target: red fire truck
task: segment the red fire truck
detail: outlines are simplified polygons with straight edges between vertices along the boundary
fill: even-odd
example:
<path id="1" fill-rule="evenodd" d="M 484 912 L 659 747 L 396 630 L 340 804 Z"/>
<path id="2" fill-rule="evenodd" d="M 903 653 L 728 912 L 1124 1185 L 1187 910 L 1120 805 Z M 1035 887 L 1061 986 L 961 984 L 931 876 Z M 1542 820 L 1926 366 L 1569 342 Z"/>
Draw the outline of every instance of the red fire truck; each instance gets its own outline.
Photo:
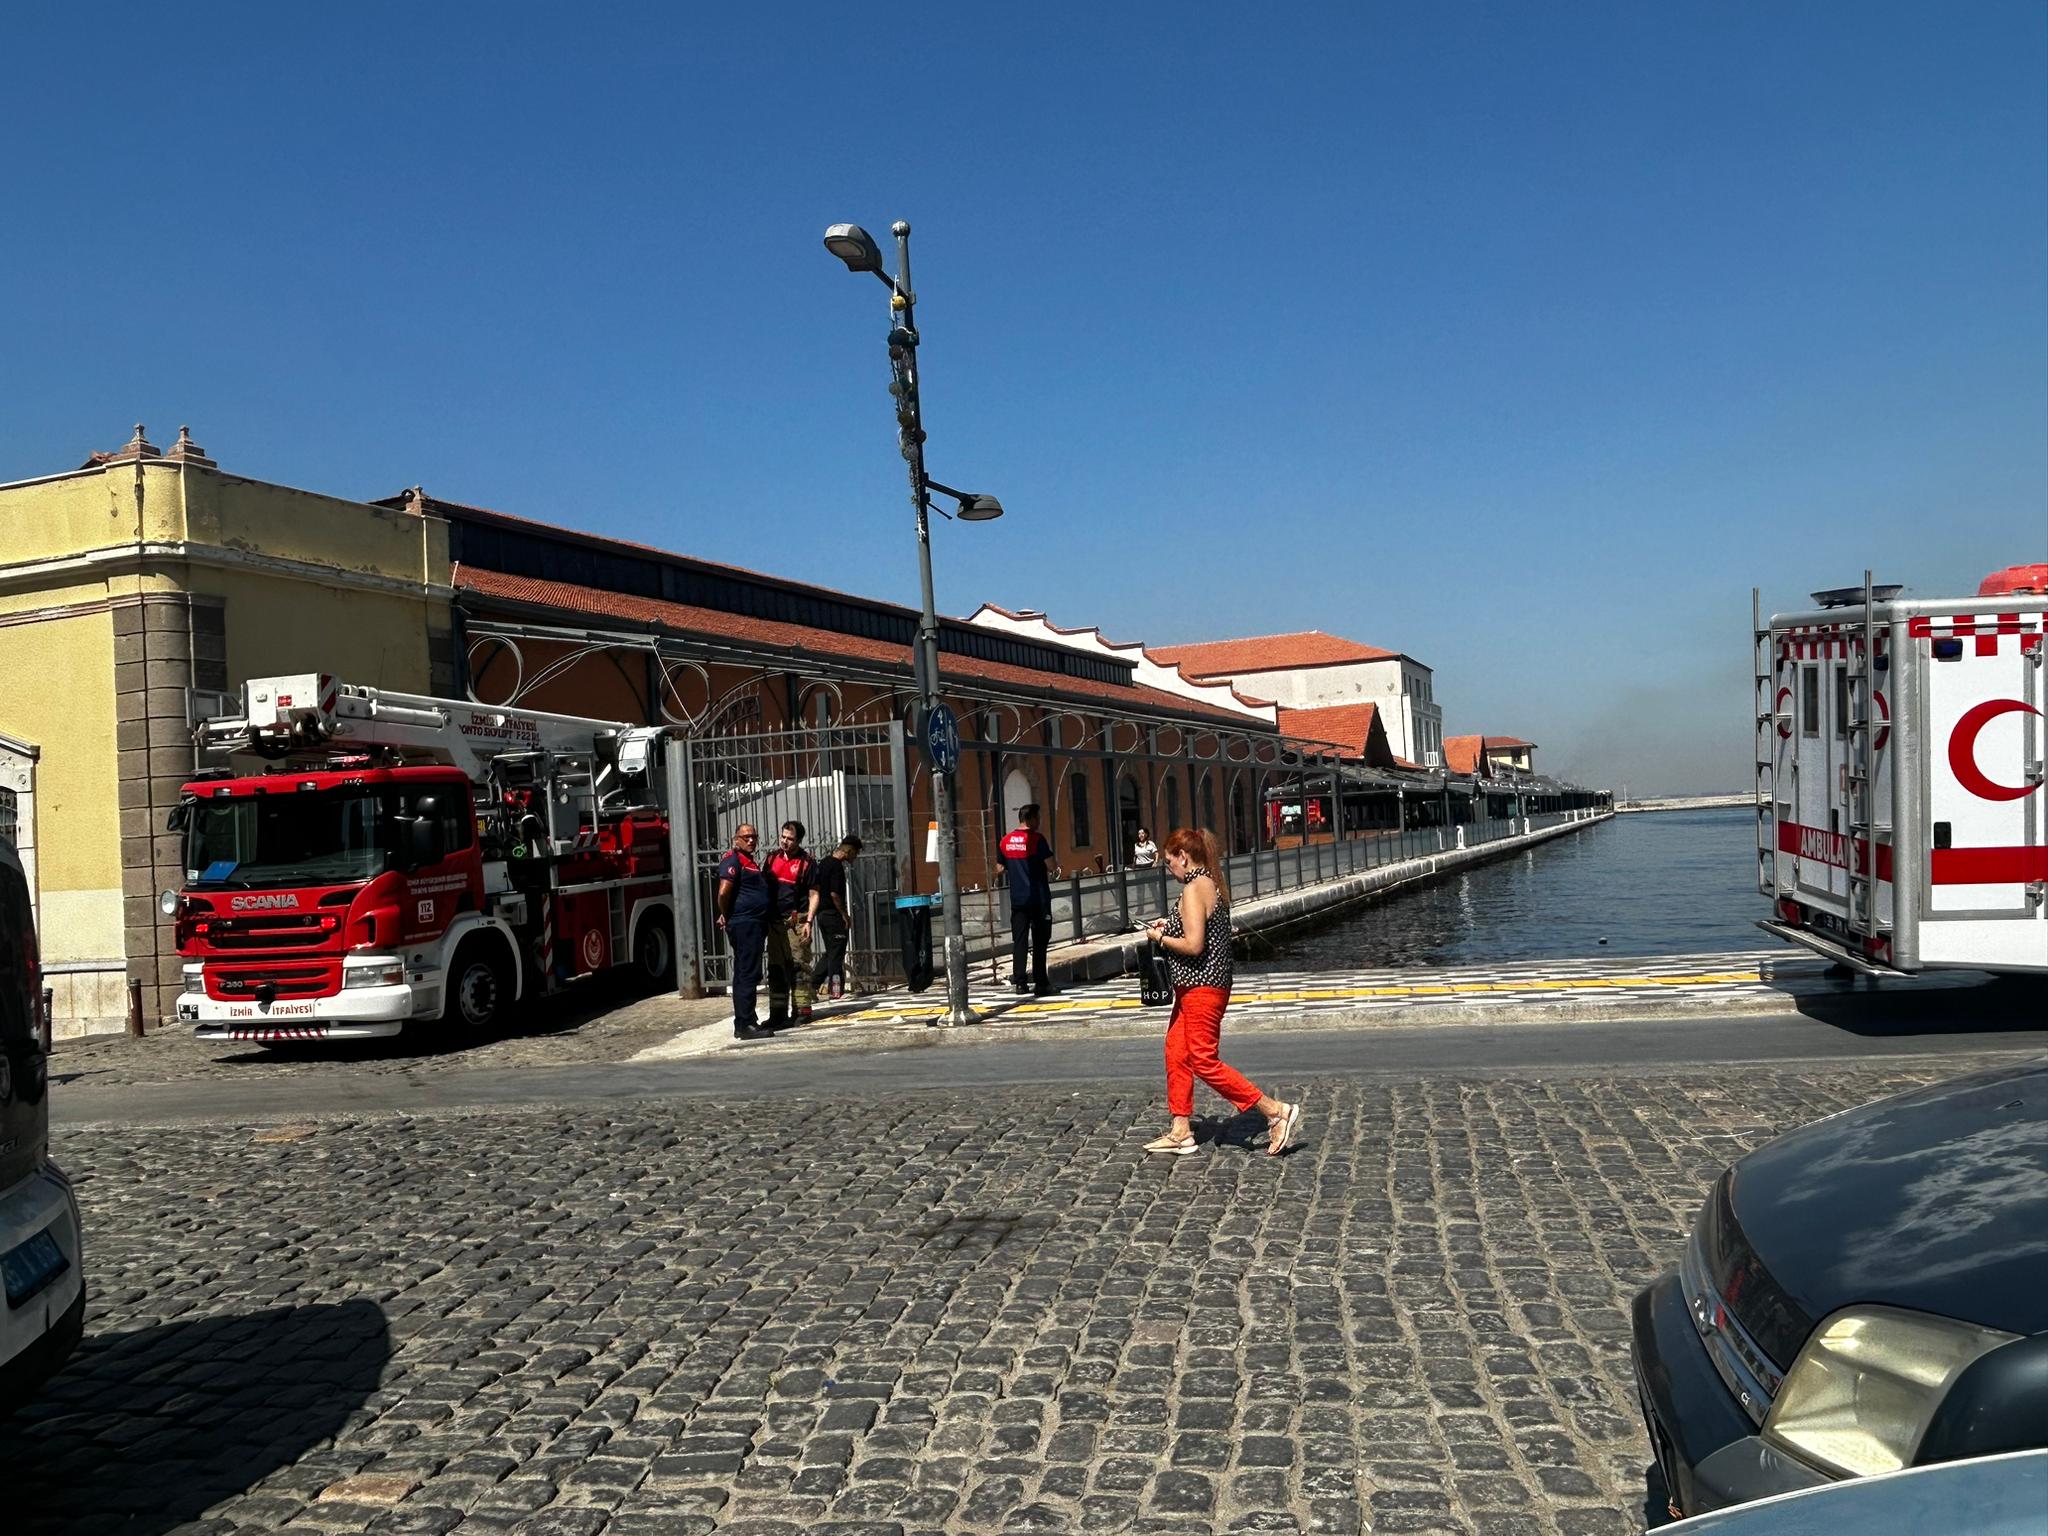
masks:
<path id="1" fill-rule="evenodd" d="M 412 1021 L 444 1021 L 476 1033 L 490 1029 L 519 1001 L 630 964 L 654 984 L 672 976 L 675 951 L 662 730 L 351 686 L 323 673 L 253 679 L 245 685 L 242 712 L 207 721 L 196 733 L 202 755 L 230 763 L 185 785 L 170 827 L 184 836 L 185 885 L 162 896 L 184 963 L 177 1013 L 203 1037 L 271 1042 L 394 1035 Z"/>
<path id="2" fill-rule="evenodd" d="M 1866 974 L 1954 969 L 2048 973 L 2048 790 L 2044 790 L 2044 616 L 2048 616 L 2048 564 L 1996 572 L 1969 598 L 1911 599 L 1892 586 L 1864 585 L 1814 594 L 1815 610 L 1754 620 L 1759 884 L 1775 908 L 1765 930 Z"/>

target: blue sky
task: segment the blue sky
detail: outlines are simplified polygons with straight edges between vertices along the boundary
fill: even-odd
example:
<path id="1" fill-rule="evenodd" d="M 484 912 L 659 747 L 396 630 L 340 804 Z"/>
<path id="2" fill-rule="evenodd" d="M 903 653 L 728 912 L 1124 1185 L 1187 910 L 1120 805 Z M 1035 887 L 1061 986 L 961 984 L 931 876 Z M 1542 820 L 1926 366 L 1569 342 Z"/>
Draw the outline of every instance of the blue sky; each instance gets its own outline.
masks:
<path id="1" fill-rule="evenodd" d="M 940 607 L 964 614 L 984 598 L 1157 643 L 1320 626 L 1433 664 L 1449 728 L 1532 736 L 1548 767 L 1641 790 L 1746 786 L 1748 588 L 1784 608 L 1872 567 L 1923 592 L 1970 590 L 1987 569 L 2048 554 L 2048 10 L 1971 3 L 1296 6 L 779 7 L 754 17 L 708 8 L 483 6 L 32 8 L 11 18 L 1 265 L 0 480 L 64 469 L 146 420 L 160 445 L 185 421 L 227 470 L 350 496 L 406 487 L 911 602 L 915 564 L 886 384 L 884 289 L 844 272 L 818 244 L 828 222 L 912 220 L 933 475 L 1003 497 L 1004 521 L 937 531 Z"/>

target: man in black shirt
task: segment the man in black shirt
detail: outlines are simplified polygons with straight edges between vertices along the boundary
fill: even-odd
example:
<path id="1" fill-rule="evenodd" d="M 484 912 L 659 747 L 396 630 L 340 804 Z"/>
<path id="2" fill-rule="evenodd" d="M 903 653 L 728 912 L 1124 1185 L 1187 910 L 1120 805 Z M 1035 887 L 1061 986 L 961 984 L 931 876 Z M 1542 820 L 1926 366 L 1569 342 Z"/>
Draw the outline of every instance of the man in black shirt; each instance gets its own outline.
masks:
<path id="1" fill-rule="evenodd" d="M 843 998 L 845 979 L 845 952 L 849 941 L 851 912 L 847 897 L 847 868 L 859 855 L 863 846 L 860 837 L 848 834 L 831 854 L 817 865 L 811 878 L 809 914 L 815 931 L 822 940 L 824 951 L 813 969 L 813 988 L 819 997 Z"/>

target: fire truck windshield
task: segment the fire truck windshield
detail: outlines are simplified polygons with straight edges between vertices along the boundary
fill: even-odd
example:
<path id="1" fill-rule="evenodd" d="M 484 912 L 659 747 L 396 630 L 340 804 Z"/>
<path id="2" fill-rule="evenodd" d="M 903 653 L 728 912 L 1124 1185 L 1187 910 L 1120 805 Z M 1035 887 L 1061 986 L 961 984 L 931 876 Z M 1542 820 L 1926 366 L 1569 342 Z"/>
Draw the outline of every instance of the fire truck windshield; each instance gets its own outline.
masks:
<path id="1" fill-rule="evenodd" d="M 248 887 L 345 882 L 370 878 L 387 868 L 391 842 L 385 798 L 374 791 L 352 790 L 242 796 L 194 802 L 186 830 L 185 861 L 188 884 L 216 883 Z"/>

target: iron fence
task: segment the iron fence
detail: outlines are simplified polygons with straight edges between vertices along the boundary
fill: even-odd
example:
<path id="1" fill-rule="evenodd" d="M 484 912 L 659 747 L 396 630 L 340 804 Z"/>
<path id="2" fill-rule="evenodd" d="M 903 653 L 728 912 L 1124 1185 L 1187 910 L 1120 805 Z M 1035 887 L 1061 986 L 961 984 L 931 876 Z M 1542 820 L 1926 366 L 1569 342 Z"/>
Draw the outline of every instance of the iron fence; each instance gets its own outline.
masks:
<path id="1" fill-rule="evenodd" d="M 908 823 L 903 728 L 899 721 L 867 726 L 833 726 L 763 733 L 698 735 L 681 740 L 669 760 L 679 949 L 678 984 L 685 992 L 731 984 L 732 956 L 716 926 L 717 868 L 740 825 L 749 823 L 759 831 L 762 861 L 775 849 L 782 824 L 793 820 L 805 826 L 807 851 L 822 859 L 849 833 L 862 839 L 862 853 L 847 865 L 847 901 L 854 920 L 847 955 L 849 976 L 867 983 L 901 977 L 901 962 L 895 906 L 908 845 L 899 831 Z"/>
<path id="2" fill-rule="evenodd" d="M 1371 831 L 1289 847 L 1261 849 L 1224 859 L 1225 877 L 1237 904 L 1380 868 L 1600 816 L 1600 810 L 1584 809 L 1480 820 L 1457 824 Z M 1125 932 L 1172 911 L 1176 884 L 1162 866 L 1069 877 L 1053 882 L 1053 944 L 1066 944 Z M 963 917 L 970 957 L 997 979 L 1007 978 L 1004 963 L 1010 951 L 1010 903 L 1006 888 L 964 892 Z"/>

